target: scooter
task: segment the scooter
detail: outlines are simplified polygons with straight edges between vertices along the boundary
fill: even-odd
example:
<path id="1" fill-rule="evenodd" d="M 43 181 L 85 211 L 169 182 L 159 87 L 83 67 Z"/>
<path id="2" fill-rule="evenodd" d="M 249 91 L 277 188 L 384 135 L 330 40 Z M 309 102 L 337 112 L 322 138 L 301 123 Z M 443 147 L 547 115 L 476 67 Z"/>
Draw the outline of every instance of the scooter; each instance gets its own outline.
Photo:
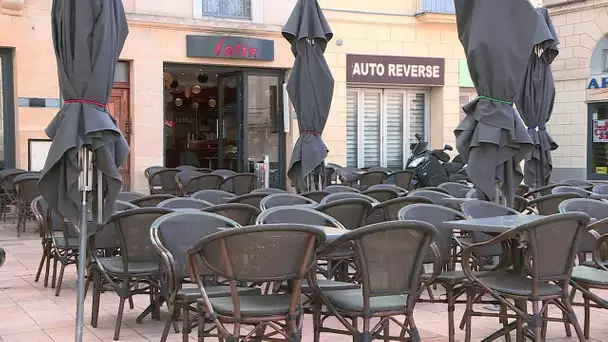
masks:
<path id="1" fill-rule="evenodd" d="M 443 163 L 443 166 L 446 171 L 448 175 L 448 180 L 451 182 L 468 182 L 469 180 L 466 171 L 467 164 L 463 161 L 461 156 L 457 155 L 451 160 L 453 161 Z"/>
<path id="2" fill-rule="evenodd" d="M 410 144 L 411 154 L 406 163 L 406 169 L 414 171 L 413 188 L 420 188 L 433 186 L 437 186 L 448 181 L 449 177 L 448 173 L 442 163 L 446 163 L 450 161 L 450 156 L 444 151 L 450 151 L 454 150 L 451 146 L 446 144 L 443 149 L 427 150 L 428 143 L 422 141 L 420 136 L 416 133 L 417 142 Z"/>

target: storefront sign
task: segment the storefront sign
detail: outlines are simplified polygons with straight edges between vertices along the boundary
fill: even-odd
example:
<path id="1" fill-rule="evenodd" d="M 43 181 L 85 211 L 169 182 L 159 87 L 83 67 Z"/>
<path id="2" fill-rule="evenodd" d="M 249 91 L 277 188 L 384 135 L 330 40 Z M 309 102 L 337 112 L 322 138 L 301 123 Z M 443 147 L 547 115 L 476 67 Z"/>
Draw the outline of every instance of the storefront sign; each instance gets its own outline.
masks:
<path id="1" fill-rule="evenodd" d="M 603 89 L 608 88 L 608 77 L 604 76 L 600 77 L 592 77 L 588 85 L 587 89 Z"/>
<path id="2" fill-rule="evenodd" d="M 382 84 L 401 84 L 424 85 L 444 85 L 445 60 L 441 58 L 413 57 L 389 56 L 355 55 L 348 54 L 346 58 L 347 60 L 347 82 Z"/>
<path id="3" fill-rule="evenodd" d="M 244 37 L 222 36 L 210 36 L 186 35 L 187 49 L 187 57 L 194 57 L 221 58 L 241 59 L 274 61 L 274 41 L 270 40 Z"/>

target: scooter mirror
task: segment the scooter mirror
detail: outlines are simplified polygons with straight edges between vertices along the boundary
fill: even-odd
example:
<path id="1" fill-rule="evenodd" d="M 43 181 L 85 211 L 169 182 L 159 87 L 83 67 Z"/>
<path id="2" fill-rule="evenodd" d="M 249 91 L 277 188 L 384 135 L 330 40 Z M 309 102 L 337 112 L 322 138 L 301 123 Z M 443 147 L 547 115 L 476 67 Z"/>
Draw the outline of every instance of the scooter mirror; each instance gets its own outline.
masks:
<path id="1" fill-rule="evenodd" d="M 421 139 L 418 133 L 415 133 L 415 137 L 419 142 Z"/>
<path id="2" fill-rule="evenodd" d="M 453 150 L 452 146 L 446 144 L 444 147 L 444 150 L 452 151 Z"/>

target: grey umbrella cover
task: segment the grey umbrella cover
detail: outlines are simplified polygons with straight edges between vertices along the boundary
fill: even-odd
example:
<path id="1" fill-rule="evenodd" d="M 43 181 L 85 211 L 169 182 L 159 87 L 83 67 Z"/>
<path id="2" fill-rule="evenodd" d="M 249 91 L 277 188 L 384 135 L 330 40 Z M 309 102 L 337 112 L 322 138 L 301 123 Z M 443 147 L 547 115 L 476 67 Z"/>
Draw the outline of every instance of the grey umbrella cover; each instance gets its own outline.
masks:
<path id="1" fill-rule="evenodd" d="M 526 72 L 522 86 L 515 100 L 516 105 L 527 127 L 534 144 L 534 149 L 526 158 L 524 170 L 524 183 L 532 187 L 541 187 L 548 184 L 553 168 L 552 164 L 551 151 L 556 150 L 558 146 L 546 129 L 546 124 L 550 119 L 554 104 L 555 96 L 555 85 L 550 65 L 557 56 L 559 41 L 550 17 L 546 8 L 536 8 L 540 17 L 535 36 L 535 43 L 539 51 L 534 51 L 530 56 Z"/>
<path id="2" fill-rule="evenodd" d="M 494 201 L 494 187 L 496 179 L 502 182 L 502 190 L 508 204 L 512 203 L 515 189 L 523 177 L 518 163 L 532 150 L 532 142 L 521 119 L 511 104 L 522 81 L 530 54 L 533 48 L 538 15 L 528 0 L 502 0 L 498 1 L 478 0 L 455 0 L 458 33 L 465 52 L 471 77 L 480 96 L 463 107 L 466 117 L 455 130 L 457 150 L 468 164 L 467 173 L 472 181 L 486 198 Z"/>
<path id="3" fill-rule="evenodd" d="M 63 98 L 67 101 L 46 129 L 46 134 L 53 140 L 39 184 L 40 193 L 52 208 L 74 223 L 78 221 L 81 198 L 78 187 L 79 166 L 77 158 L 77 149 L 85 145 L 93 151 L 95 164 L 103 172 L 104 194 L 104 216 L 108 217 L 113 211 L 115 200 L 122 184 L 118 168 L 128 158 L 129 146 L 117 126 L 115 121 L 105 108 L 93 103 L 106 104 L 112 89 L 116 64 L 128 33 L 128 28 L 123 6 L 121 0 L 54 0 L 52 11 L 52 30 L 58 68 L 59 82 Z M 69 102 L 69 100 L 83 100 L 88 103 Z"/>
<path id="4" fill-rule="evenodd" d="M 298 116 L 300 136 L 295 144 L 287 174 L 296 188 L 303 189 L 305 177 L 319 166 L 327 156 L 328 152 L 327 148 L 321 137 L 324 128 L 329 114 L 334 88 L 334 80 L 323 54 L 328 42 L 332 38 L 333 34 L 316 0 L 299 0 L 283 29 L 282 34 L 290 43 L 295 60 L 287 86 L 289 97 Z"/>

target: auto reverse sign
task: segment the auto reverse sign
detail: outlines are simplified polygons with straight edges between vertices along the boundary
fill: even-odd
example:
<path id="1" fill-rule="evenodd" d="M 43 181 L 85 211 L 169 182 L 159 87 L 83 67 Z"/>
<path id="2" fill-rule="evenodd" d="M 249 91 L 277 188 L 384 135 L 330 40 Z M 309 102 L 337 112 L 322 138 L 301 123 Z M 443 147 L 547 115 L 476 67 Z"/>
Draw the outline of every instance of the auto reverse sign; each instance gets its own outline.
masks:
<path id="1" fill-rule="evenodd" d="M 433 85 L 437 86 L 444 85 L 445 61 L 443 58 L 414 57 L 392 56 L 357 55 L 347 54 L 347 82 L 373 84 L 398 84 L 421 85 Z"/>

